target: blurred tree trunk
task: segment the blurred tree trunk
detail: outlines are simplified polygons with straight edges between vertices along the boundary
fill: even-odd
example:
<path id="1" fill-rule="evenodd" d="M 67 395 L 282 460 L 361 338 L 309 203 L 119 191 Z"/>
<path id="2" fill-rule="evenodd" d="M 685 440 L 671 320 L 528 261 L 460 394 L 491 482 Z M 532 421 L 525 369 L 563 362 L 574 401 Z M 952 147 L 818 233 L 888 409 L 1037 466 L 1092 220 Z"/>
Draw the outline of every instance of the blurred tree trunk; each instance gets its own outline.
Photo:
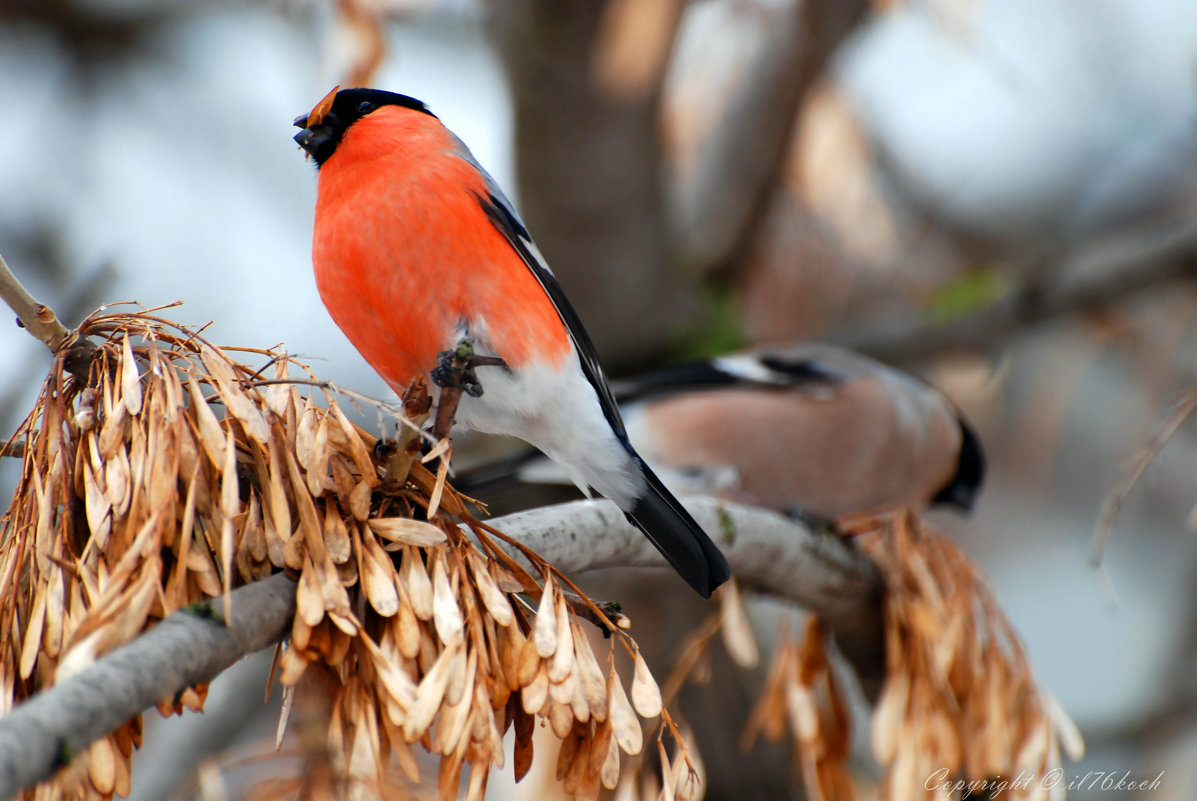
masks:
<path id="1" fill-rule="evenodd" d="M 740 268 L 774 198 L 792 147 L 793 135 L 804 102 L 849 34 L 865 19 L 871 6 L 866 0 L 798 0 L 770 10 L 766 35 L 730 98 L 711 97 L 711 102 L 724 104 L 719 119 L 707 136 L 691 173 L 679 176 L 670 188 L 676 246 L 681 262 L 701 271 L 719 270 L 730 273 Z"/>
<path id="2" fill-rule="evenodd" d="M 617 371 L 655 365 L 678 344 L 679 333 L 696 327 L 702 280 L 714 272 L 735 273 L 776 190 L 800 106 L 842 43 L 868 14 L 867 0 L 796 2 L 755 12 L 768 14 L 767 37 L 730 96 L 709 98 L 722 108 L 718 121 L 705 138 L 695 168 L 685 175 L 668 175 L 660 127 L 664 79 L 685 2 L 677 0 L 495 0 L 491 26 L 506 66 L 515 108 L 517 173 L 522 211 L 541 248 L 586 323 L 605 364 Z"/>
<path id="3" fill-rule="evenodd" d="M 592 81 L 594 60 L 604 16 L 617 0 L 500 0 L 493 4 L 493 30 L 508 71 L 516 117 L 516 155 L 521 211 L 537 242 L 587 326 L 605 365 L 626 368 L 648 365 L 664 356 L 680 326 L 696 309 L 696 286 L 671 270 L 661 170 L 659 120 L 660 74 L 646 91 L 617 98 Z"/>

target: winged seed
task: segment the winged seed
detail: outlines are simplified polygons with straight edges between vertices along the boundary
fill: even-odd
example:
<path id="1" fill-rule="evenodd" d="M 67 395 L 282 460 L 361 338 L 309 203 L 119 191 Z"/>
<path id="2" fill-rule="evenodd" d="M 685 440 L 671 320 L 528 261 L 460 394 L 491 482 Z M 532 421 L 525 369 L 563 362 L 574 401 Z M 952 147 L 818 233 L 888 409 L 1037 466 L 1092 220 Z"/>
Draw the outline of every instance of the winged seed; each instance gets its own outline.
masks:
<path id="1" fill-rule="evenodd" d="M 430 547 L 444 543 L 447 539 L 443 530 L 429 523 L 408 518 L 393 517 L 371 519 L 367 521 L 371 529 L 379 536 L 391 542 L 419 547 Z"/>
<path id="2" fill-rule="evenodd" d="M 554 654 L 557 648 L 557 618 L 554 600 L 555 592 L 551 579 L 546 581 L 538 609 L 536 621 L 534 627 L 534 638 L 536 650 L 540 657 L 546 659 Z"/>
<path id="3" fill-rule="evenodd" d="M 660 714 L 662 707 L 662 700 L 659 688 L 652 676 L 641 653 L 637 651 L 634 658 L 634 676 L 631 689 L 631 698 L 636 711 L 645 718 L 653 718 Z"/>

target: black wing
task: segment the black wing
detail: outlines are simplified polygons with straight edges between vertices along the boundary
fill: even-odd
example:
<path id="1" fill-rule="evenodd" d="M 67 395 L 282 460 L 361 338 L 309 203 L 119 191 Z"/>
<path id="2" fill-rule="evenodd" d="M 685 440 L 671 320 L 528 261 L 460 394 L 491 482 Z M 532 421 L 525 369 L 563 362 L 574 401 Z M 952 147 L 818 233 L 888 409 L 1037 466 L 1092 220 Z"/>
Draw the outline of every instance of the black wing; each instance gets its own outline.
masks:
<path id="1" fill-rule="evenodd" d="M 658 398 L 669 395 L 719 388 L 743 388 L 789 390 L 805 388 L 835 387 L 848 378 L 844 373 L 810 358 L 790 359 L 769 354 L 759 355 L 745 354 L 677 365 L 615 383 L 612 389 L 620 402 Z"/>
<path id="2" fill-rule="evenodd" d="M 596 350 L 579 317 L 564 293 L 559 283 L 537 250 L 526 228 L 505 197 L 497 189 L 489 175 L 482 171 L 492 191 L 487 198 L 478 197 L 482 207 L 490 220 L 520 256 L 551 300 L 568 331 L 580 361 L 582 371 L 597 393 L 602 411 L 623 444 L 632 452 L 627 435 L 615 398 L 598 361 Z"/>

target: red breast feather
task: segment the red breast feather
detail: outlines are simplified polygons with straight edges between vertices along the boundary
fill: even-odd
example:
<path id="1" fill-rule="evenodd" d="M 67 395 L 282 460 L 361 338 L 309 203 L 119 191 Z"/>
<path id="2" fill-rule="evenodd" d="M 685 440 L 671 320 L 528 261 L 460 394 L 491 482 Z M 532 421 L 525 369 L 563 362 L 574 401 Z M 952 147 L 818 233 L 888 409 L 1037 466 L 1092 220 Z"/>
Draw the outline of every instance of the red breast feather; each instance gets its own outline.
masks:
<path id="1" fill-rule="evenodd" d="M 437 353 L 451 346 L 462 322 L 485 329 L 490 346 L 515 370 L 530 364 L 560 365 L 571 350 L 567 330 L 533 274 L 486 217 L 479 200 L 487 196 L 484 179 L 453 151 L 455 142 L 438 120 L 429 115 L 399 107 L 384 107 L 355 123 L 320 170 L 313 251 L 316 280 L 322 298 L 333 319 L 376 371 L 400 392 L 417 375 L 426 374 L 436 363 Z"/>

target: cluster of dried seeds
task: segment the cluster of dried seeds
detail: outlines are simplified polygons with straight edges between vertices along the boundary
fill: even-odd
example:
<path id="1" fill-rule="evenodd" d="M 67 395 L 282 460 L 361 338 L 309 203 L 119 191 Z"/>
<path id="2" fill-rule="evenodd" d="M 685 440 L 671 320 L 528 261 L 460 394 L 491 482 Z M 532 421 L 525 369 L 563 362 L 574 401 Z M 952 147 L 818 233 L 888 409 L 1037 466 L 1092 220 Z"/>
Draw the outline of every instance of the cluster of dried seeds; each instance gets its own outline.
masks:
<path id="1" fill-rule="evenodd" d="M 1005 776 L 1045 776 L 1060 765 L 1060 747 L 1075 761 L 1084 753 L 1080 733 L 1056 701 L 1036 683 L 1016 635 L 984 583 L 977 567 L 948 539 L 925 527 L 913 513 L 857 521 L 850 532 L 877 564 L 884 579 L 886 678 L 873 718 L 872 742 L 875 759 L 885 768 L 880 798 L 903 799 L 953 797 L 941 788 Z M 775 741 L 792 732 L 808 793 L 812 799 L 852 799 L 857 792 L 848 770 L 851 719 L 845 697 L 827 660 L 827 635 L 817 618 L 812 618 L 801 644 L 782 637 L 770 667 L 765 690 L 746 728 L 746 745 L 759 734 Z M 1006 791 L 1014 798 L 1049 798 L 1062 791 L 1048 782 L 1025 782 Z"/>
<path id="2" fill-rule="evenodd" d="M 384 778 L 394 761 L 412 781 L 419 777 L 412 746 L 418 745 L 440 757 L 439 796 L 455 798 L 462 771 L 469 765 L 468 798 L 482 798 L 490 766 L 504 764 L 503 733 L 514 727 L 516 774 L 526 773 L 532 758 L 531 732 L 539 718 L 563 741 L 558 772 L 568 791 L 593 799 L 601 786 L 614 787 L 620 775 L 619 750 L 636 755 L 644 745 L 640 718 L 662 714 L 660 694 L 631 637 L 616 627 L 605 669 L 584 635 L 575 608 L 586 607 L 591 619 L 605 620 L 588 598 L 564 592 L 564 578 L 528 551 L 520 564 L 494 543 L 497 533 L 471 518 L 463 501 L 445 482 L 444 448 L 435 449 L 423 462 L 440 460 L 436 473 L 417 458 L 397 477 L 373 459 L 374 438 L 350 422 L 329 390 L 302 365 L 274 351 L 248 351 L 268 361 L 261 370 L 239 363 L 195 334 L 148 313 L 95 315 L 80 328 L 101 341 L 86 388 L 56 365 L 33 412 L 23 425 L 24 472 L 0 536 L 0 712 L 92 662 L 176 610 L 210 598 L 227 615 L 230 589 L 284 569 L 298 578 L 297 611 L 279 666 L 282 685 L 292 688 L 309 677 L 331 688 L 327 741 L 333 770 L 365 787 Z M 129 755 L 141 739 L 138 719 L 74 758 L 70 771 L 26 794 L 26 799 L 106 798 L 129 791 Z M 630 700 L 613 662 L 616 642 L 635 656 Z M 162 708 L 203 707 L 203 688 L 192 688 Z M 302 384 L 321 386 L 323 404 L 299 391 Z"/>
<path id="3" fill-rule="evenodd" d="M 847 765 L 851 744 L 851 717 L 845 697 L 828 659 L 827 633 L 817 617 L 811 616 L 801 643 L 782 635 L 771 663 L 763 693 L 747 724 L 742 745 L 747 749 L 759 734 L 773 743 L 781 740 L 788 729 L 793 733 L 796 757 L 808 797 L 815 801 L 850 801 L 857 796 Z"/>
<path id="4" fill-rule="evenodd" d="M 686 681 L 704 685 L 710 679 L 709 649 L 716 634 L 721 635 L 725 647 L 733 662 L 745 671 L 755 669 L 759 664 L 760 652 L 746 612 L 736 579 L 733 577 L 718 589 L 713 597 L 719 609 L 702 624 L 684 638 L 672 668 L 662 687 L 661 695 L 666 706 L 671 705 Z M 649 801 L 700 798 L 703 791 L 703 768 L 689 731 L 667 718 L 666 722 L 677 746 L 671 759 L 662 742 L 658 742 L 657 764 L 660 770 L 646 770 L 647 764 L 643 758 L 631 762 L 620 777 L 615 796 L 622 801 Z"/>
<path id="5" fill-rule="evenodd" d="M 1083 755 L 1084 746 L 1078 730 L 1057 702 L 1036 683 L 1018 638 L 971 560 L 952 541 L 923 526 L 916 516 L 904 515 L 886 520 L 878 531 L 861 536 L 862 545 L 879 566 L 886 581 L 885 610 L 887 662 L 886 681 L 873 718 L 872 739 L 875 757 L 889 768 L 884 787 L 887 798 L 903 799 L 929 796 L 926 778 L 947 767 L 953 780 L 983 780 L 998 776 L 1044 776 L 1061 765 L 1061 746 L 1074 762 Z M 1011 790 L 1016 798 L 1049 798 L 1064 792 L 1043 782 Z"/>

